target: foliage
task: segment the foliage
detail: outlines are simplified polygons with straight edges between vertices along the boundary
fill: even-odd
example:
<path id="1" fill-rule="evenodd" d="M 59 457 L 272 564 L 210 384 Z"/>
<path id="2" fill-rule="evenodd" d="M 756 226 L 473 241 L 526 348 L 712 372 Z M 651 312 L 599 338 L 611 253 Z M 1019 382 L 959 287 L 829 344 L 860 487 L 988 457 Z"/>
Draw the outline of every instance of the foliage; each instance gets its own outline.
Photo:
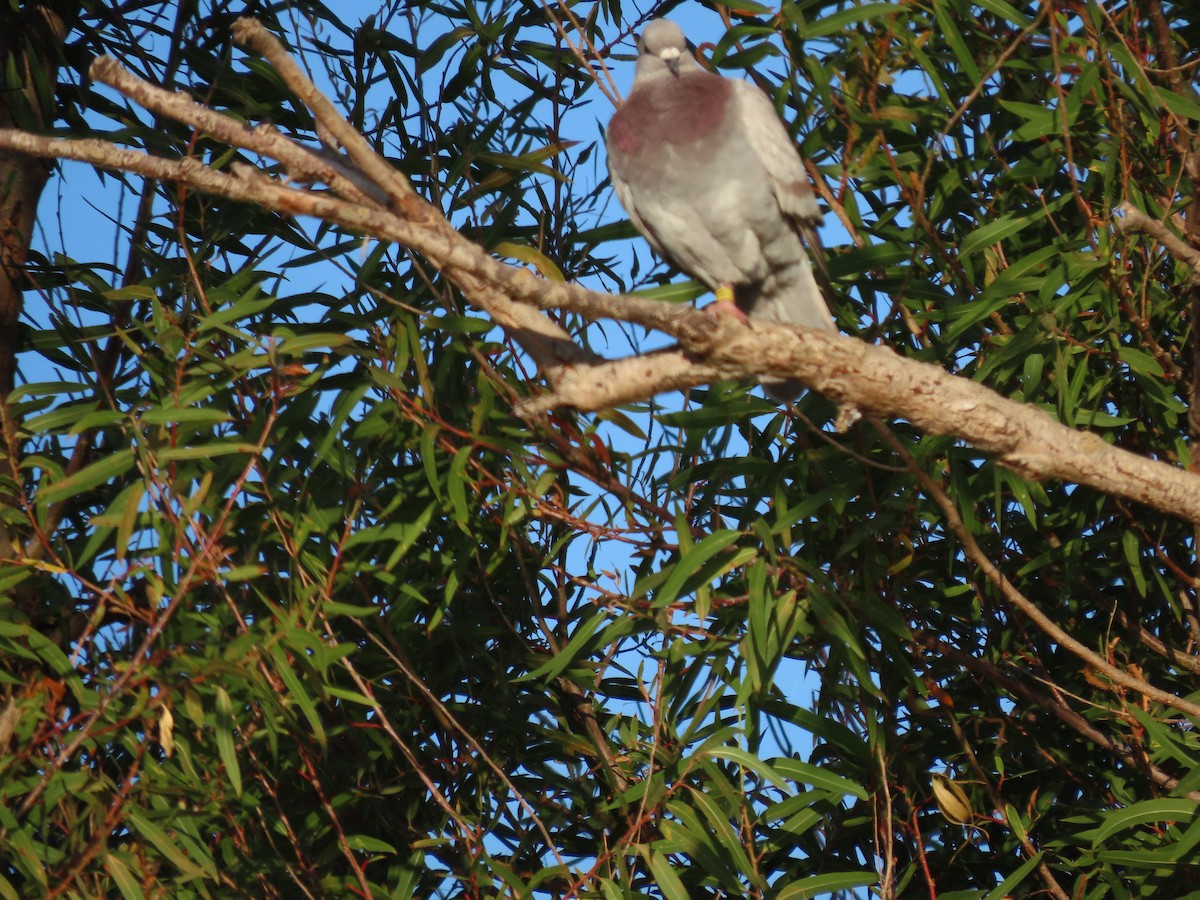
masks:
<path id="1" fill-rule="evenodd" d="M 1019 592 L 1102 659 L 1184 700 L 1198 696 L 1195 532 L 1186 524 L 1074 485 L 1028 482 L 960 442 L 895 426 L 904 456 L 868 425 L 831 435 L 832 404 L 812 394 L 782 413 L 739 384 L 601 414 L 520 421 L 511 404 L 539 387 L 527 357 L 416 257 L 338 231 L 110 173 L 121 189 L 117 258 L 63 224 L 62 247 L 32 254 L 18 387 L 7 399 L 3 521 L 14 549 L 0 564 L 0 896 L 811 896 L 875 885 L 884 896 L 997 897 L 1057 889 L 1069 897 L 1181 896 L 1196 879 L 1200 742 L 1187 714 L 1121 687 L 1038 628 L 966 550 L 966 534 Z M 705 54 L 729 73 L 750 69 L 785 109 L 850 238 L 832 252 L 844 330 L 955 371 L 1128 449 L 1190 468 L 1196 368 L 1188 347 L 1190 273 L 1147 240 L 1114 233 L 1108 215 L 1122 201 L 1195 230 L 1185 163 L 1200 108 L 1192 83 L 1200 34 L 1186 7 L 1159 4 L 806 1 L 771 11 L 742 3 Z M 475 241 L 548 277 L 669 294 L 665 273 L 612 217 L 593 124 L 609 117 L 594 82 L 553 27 L 559 7 L 466 3 L 390 5 L 354 28 L 317 3 L 252 9 L 325 74 L 348 117 Z M 311 140 L 311 119 L 265 64 L 230 50 L 226 7 L 135 5 L 120 16 L 84 3 L 63 52 L 55 127 L 229 165 L 253 161 L 94 89 L 81 74 L 97 51 L 213 106 Z M 640 23 L 615 3 L 572 6 L 588 39 L 609 50 Z M 610 323 L 564 323 L 602 353 L 653 342 Z"/>

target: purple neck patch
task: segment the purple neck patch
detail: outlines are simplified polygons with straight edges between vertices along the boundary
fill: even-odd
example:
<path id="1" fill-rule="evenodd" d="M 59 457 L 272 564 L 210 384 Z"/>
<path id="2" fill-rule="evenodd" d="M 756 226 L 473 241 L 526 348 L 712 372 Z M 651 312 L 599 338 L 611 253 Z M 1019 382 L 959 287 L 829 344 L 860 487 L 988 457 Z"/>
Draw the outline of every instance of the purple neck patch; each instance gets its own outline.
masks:
<path id="1" fill-rule="evenodd" d="M 651 143 L 684 144 L 709 138 L 723 123 L 734 85 L 731 80 L 704 71 L 689 71 L 678 76 L 664 75 L 634 87 L 625 103 L 611 119 L 607 137 L 621 154 L 637 155 Z"/>

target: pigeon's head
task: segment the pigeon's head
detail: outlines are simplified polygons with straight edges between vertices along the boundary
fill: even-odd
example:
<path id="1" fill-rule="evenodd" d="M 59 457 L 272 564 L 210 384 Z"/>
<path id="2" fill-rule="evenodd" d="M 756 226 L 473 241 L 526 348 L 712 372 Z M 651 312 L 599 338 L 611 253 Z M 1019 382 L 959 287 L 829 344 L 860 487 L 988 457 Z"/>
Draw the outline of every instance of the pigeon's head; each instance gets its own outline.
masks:
<path id="1" fill-rule="evenodd" d="M 675 23 L 665 19 L 654 19 L 647 23 L 638 41 L 638 56 L 636 77 L 642 77 L 669 72 L 674 75 L 698 65 L 688 48 L 683 32 Z"/>

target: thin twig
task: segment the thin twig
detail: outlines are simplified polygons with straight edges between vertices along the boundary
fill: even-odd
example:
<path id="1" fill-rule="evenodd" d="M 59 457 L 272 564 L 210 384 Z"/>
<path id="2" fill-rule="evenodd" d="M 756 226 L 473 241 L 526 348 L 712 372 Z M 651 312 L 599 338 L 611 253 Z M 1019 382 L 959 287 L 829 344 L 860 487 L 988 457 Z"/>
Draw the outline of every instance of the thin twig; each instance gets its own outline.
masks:
<path id="1" fill-rule="evenodd" d="M 885 442 L 901 456 L 927 493 L 941 509 L 967 555 L 984 573 L 988 580 L 1000 590 L 1006 601 L 1020 610 L 1040 629 L 1053 640 L 1115 683 L 1142 694 L 1149 699 L 1194 717 L 1200 717 L 1200 705 L 1155 687 L 1143 679 L 1138 678 L 1119 668 L 1077 640 L 1044 613 L 1009 581 L 978 544 L 962 520 L 955 505 L 947 494 L 917 462 L 911 453 L 888 427 L 875 419 L 872 423 Z"/>
<path id="2" fill-rule="evenodd" d="M 1110 753 L 1132 768 L 1142 772 L 1154 783 L 1165 791 L 1174 791 L 1181 781 L 1135 755 L 1124 745 L 1114 741 L 1097 729 L 1094 724 L 1060 700 L 1035 691 L 1013 674 L 990 662 L 973 656 L 939 638 L 918 632 L 914 636 L 921 644 L 983 678 L 1000 685 L 1008 693 L 1049 712 L 1081 736 Z M 1189 799 L 1200 802 L 1200 791 L 1191 791 L 1184 795 Z"/>
<path id="3" fill-rule="evenodd" d="M 461 735 L 487 766 L 508 789 L 518 804 L 531 818 L 558 864 L 565 867 L 565 862 L 559 853 L 557 843 L 552 837 L 536 811 L 509 776 L 493 759 L 475 736 L 455 718 L 448 708 L 429 688 L 424 681 L 390 648 L 375 634 L 364 629 L 367 638 L 386 654 L 391 661 L 425 699 L 450 726 Z"/>

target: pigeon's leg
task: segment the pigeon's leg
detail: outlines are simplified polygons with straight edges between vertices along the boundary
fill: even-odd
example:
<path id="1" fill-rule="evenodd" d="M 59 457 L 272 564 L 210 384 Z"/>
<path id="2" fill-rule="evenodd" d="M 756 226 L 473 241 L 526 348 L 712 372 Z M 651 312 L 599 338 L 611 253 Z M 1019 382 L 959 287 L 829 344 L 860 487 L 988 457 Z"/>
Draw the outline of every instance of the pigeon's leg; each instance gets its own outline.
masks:
<path id="1" fill-rule="evenodd" d="M 746 313 L 735 304 L 733 285 L 727 283 L 719 286 L 715 292 L 715 302 L 707 307 L 706 311 L 714 317 L 721 314 L 731 315 L 744 325 L 748 323 L 748 318 Z"/>

